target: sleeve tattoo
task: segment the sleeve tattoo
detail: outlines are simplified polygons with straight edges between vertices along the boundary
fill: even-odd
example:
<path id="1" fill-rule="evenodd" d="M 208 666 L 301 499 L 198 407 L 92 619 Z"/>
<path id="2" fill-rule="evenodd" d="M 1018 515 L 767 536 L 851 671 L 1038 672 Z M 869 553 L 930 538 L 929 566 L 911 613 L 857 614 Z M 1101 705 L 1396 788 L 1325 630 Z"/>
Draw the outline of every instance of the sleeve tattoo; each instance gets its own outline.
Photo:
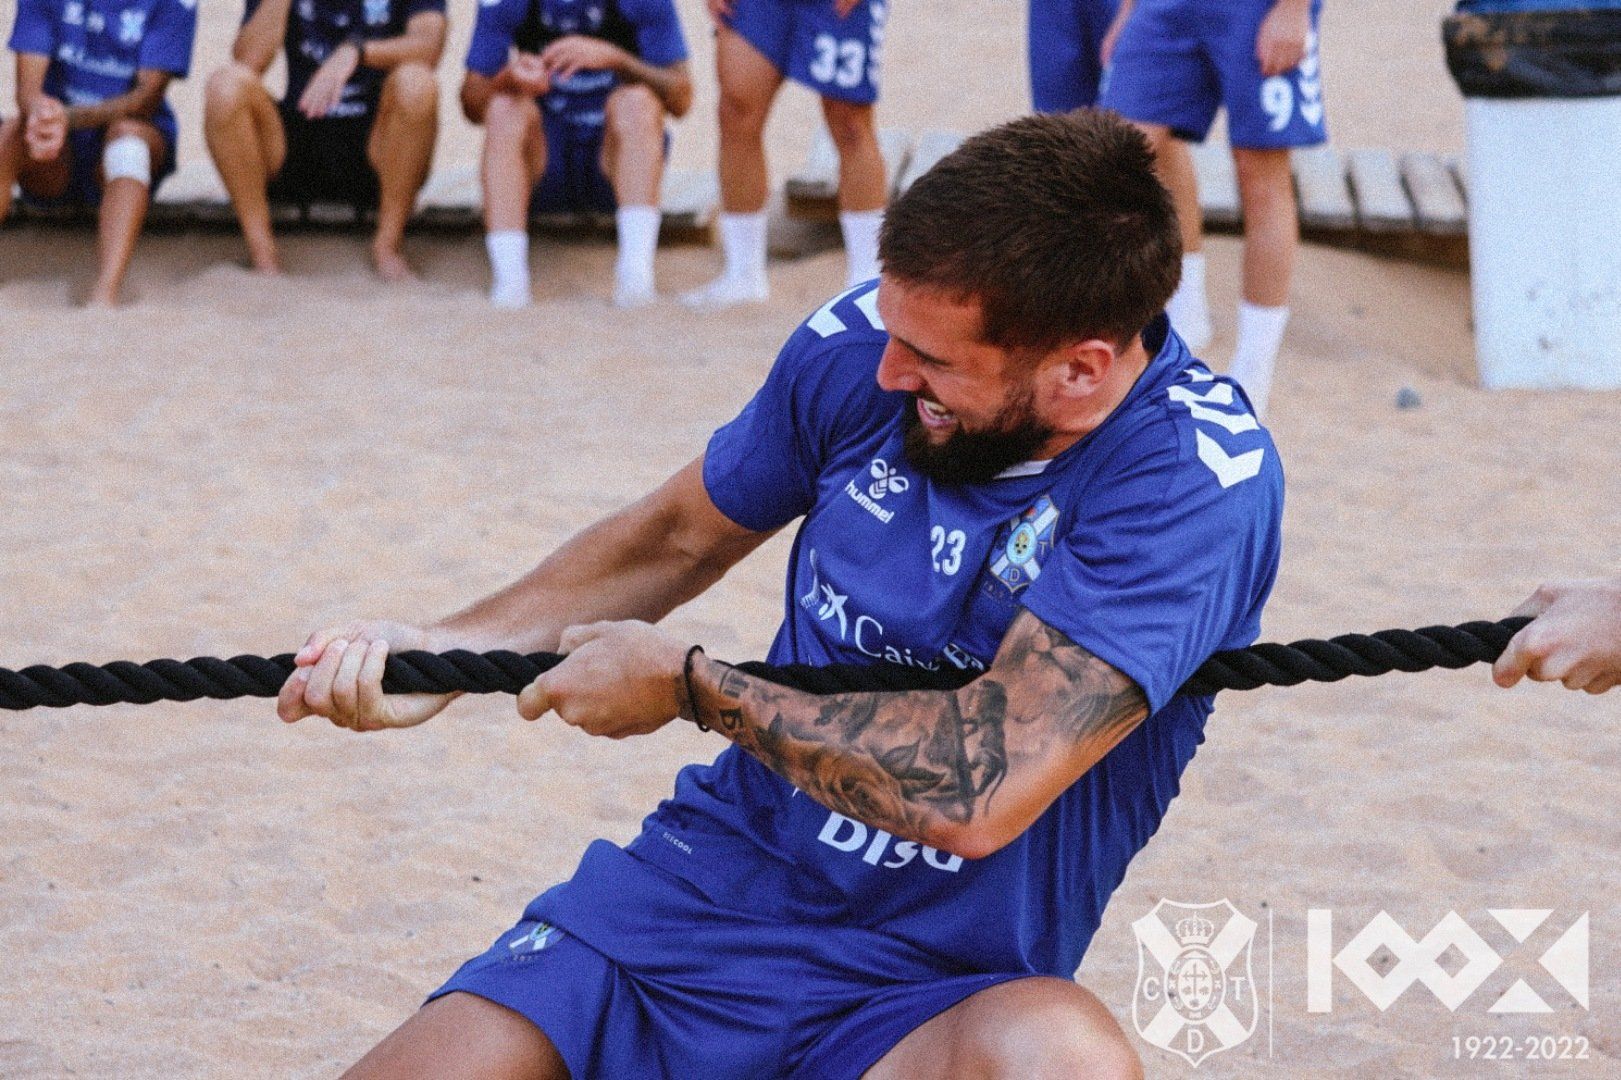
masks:
<path id="1" fill-rule="evenodd" d="M 1147 714 L 1147 702 L 1134 681 L 1025 611 L 1015 620 L 989 672 L 961 690 L 813 695 L 753 677 L 713 660 L 703 660 L 695 686 L 695 715 L 826 807 L 901 837 L 929 843 L 942 827 L 962 827 L 985 821 L 1003 784 L 1023 785 L 1056 769 L 1070 769 L 1047 802 L 1125 737 Z"/>

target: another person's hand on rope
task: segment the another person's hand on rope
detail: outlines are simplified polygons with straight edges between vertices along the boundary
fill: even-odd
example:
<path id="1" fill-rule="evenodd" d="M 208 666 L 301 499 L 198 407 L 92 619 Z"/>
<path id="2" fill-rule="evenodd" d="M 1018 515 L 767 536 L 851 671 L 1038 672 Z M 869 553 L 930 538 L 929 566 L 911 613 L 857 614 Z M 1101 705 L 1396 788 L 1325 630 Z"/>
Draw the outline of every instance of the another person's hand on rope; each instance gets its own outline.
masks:
<path id="1" fill-rule="evenodd" d="M 1533 621 L 1513 637 L 1492 670 L 1498 685 L 1510 688 L 1527 676 L 1536 681 L 1559 681 L 1567 688 L 1598 695 L 1621 683 L 1621 577 L 1557 582 L 1542 585 L 1512 614 L 1533 617 Z"/>
<path id="2" fill-rule="evenodd" d="M 438 652 L 453 648 L 454 644 L 438 641 L 427 630 L 407 624 L 371 620 L 315 631 L 295 655 L 296 669 L 283 686 L 277 702 L 277 713 L 284 722 L 292 723 L 312 715 L 327 717 L 334 725 L 361 732 L 420 725 L 444 709 L 457 694 L 384 694 L 382 685 L 385 663 L 390 651 L 426 650 Z"/>

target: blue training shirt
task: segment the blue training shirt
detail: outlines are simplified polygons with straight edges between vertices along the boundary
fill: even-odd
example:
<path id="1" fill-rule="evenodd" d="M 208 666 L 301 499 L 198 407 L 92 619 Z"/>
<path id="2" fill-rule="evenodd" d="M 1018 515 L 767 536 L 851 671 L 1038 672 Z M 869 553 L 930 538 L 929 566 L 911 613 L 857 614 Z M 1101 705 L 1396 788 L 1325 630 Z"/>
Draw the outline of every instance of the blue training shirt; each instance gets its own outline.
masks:
<path id="1" fill-rule="evenodd" d="M 316 71 L 338 47 L 357 34 L 367 40 L 381 40 L 402 36 L 411 17 L 422 12 L 446 13 L 446 0 L 293 0 L 284 35 L 284 49 L 287 61 L 287 85 L 283 100 L 284 109 L 293 109 Z M 346 84 L 341 99 L 326 116 L 334 119 L 371 117 L 375 113 L 387 71 L 359 65 Z M 243 23 L 251 19 L 262 0 L 246 0 Z"/>
<path id="2" fill-rule="evenodd" d="M 876 282 L 830 300 L 794 333 L 755 398 L 711 439 L 703 466 L 707 491 L 723 513 L 748 529 L 771 530 L 803 516 L 789 564 L 785 618 L 768 657 L 772 662 L 893 664 L 985 668 L 1021 606 L 1136 680 L 1149 700 L 1151 716 L 1071 787 L 1017 840 L 987 858 L 970 861 L 907 841 L 825 809 L 735 746 L 708 766 L 689 766 L 628 850 L 688 881 L 722 906 L 800 925 L 845 926 L 876 931 L 935 971 L 1073 974 L 1130 859 L 1156 830 L 1202 737 L 1212 699 L 1173 696 L 1212 651 L 1251 644 L 1278 565 L 1283 478 L 1276 449 L 1234 383 L 1207 370 L 1158 317 L 1144 336 L 1153 359 L 1126 398 L 1099 428 L 1052 460 L 1018 467 L 983 485 L 938 486 L 907 464 L 901 418 L 912 397 L 879 389 L 874 376 L 887 338 L 876 310 Z"/>
<path id="3" fill-rule="evenodd" d="M 512 48 L 535 54 L 557 38 L 577 34 L 607 40 L 652 66 L 663 67 L 687 60 L 688 52 L 680 20 L 672 0 L 481 0 L 466 63 L 467 70 L 492 78 L 506 66 Z M 575 125 L 601 129 L 608 95 L 619 82 L 612 71 L 583 70 L 555 83 L 540 101 L 547 114 Z"/>
<path id="4" fill-rule="evenodd" d="M 9 46 L 14 52 L 44 55 L 52 58 L 42 89 L 70 106 L 95 105 L 133 90 L 138 70 L 163 71 L 182 78 L 188 75 L 196 26 L 196 0 L 19 0 L 17 16 Z M 175 118 L 166 100 L 155 119 L 172 131 Z"/>

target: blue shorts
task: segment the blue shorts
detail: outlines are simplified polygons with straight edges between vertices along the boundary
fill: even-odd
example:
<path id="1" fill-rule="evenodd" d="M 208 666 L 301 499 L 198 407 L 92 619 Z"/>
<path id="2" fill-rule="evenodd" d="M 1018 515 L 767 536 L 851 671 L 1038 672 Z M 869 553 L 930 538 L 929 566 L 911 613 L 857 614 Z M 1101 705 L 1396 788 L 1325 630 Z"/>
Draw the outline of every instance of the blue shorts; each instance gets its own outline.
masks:
<path id="1" fill-rule="evenodd" d="M 101 169 L 105 140 L 105 128 L 82 128 L 68 132 L 66 150 L 71 155 L 69 184 L 59 196 L 39 196 L 23 190 L 23 198 L 28 204 L 44 208 L 79 206 L 95 208 L 102 199 Z M 175 171 L 177 127 L 173 116 L 161 112 L 151 121 L 163 137 L 167 149 L 160 160 L 152 162 L 152 180 L 148 192 L 155 192 L 163 180 Z"/>
<path id="2" fill-rule="evenodd" d="M 1275 149 L 1319 144 L 1327 140 L 1317 44 L 1317 28 L 1322 0 L 1313 0 L 1306 57 L 1292 72 L 1263 79 L 1254 48 L 1261 23 L 1272 7 L 1271 0 L 1139 0 L 1116 46 L 1100 104 L 1132 120 L 1166 126 L 1181 139 L 1203 141 L 1220 106 L 1227 106 L 1230 145 L 1251 149 Z"/>
<path id="3" fill-rule="evenodd" d="M 1029 0 L 1027 47 L 1033 106 L 1037 112 L 1060 112 L 1095 105 L 1103 76 L 1100 55 L 1101 44 L 1119 6 L 1119 0 Z"/>
<path id="4" fill-rule="evenodd" d="M 856 104 L 872 104 L 878 97 L 882 49 L 888 6 L 887 0 L 860 0 L 844 19 L 837 18 L 831 0 L 736 0 L 727 24 L 775 66 L 783 75 L 806 86 L 822 96 Z"/>
<path id="5" fill-rule="evenodd" d="M 589 846 L 573 879 L 531 901 L 521 920 L 485 953 L 465 963 L 429 1000 L 460 990 L 493 1001 L 526 1017 L 548 1036 L 577 1080 L 703 1077 L 707 1080 L 855 1080 L 912 1030 L 976 992 L 1031 973 L 943 973 L 900 944 L 870 930 L 829 924 L 795 925 L 718 905 L 682 879 L 600 840 Z"/>

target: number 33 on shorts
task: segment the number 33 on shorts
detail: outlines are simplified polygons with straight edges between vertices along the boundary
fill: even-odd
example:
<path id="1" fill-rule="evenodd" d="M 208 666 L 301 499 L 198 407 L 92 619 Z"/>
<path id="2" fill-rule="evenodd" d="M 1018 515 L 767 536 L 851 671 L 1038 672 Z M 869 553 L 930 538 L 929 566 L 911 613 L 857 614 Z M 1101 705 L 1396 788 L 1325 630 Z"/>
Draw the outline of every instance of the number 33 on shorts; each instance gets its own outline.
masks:
<path id="1" fill-rule="evenodd" d="M 834 96 L 868 97 L 876 95 L 880 79 L 880 65 L 887 7 L 883 0 L 869 0 L 859 5 L 843 20 L 829 19 L 811 40 L 811 53 L 806 70 L 812 82 L 835 92 Z"/>

